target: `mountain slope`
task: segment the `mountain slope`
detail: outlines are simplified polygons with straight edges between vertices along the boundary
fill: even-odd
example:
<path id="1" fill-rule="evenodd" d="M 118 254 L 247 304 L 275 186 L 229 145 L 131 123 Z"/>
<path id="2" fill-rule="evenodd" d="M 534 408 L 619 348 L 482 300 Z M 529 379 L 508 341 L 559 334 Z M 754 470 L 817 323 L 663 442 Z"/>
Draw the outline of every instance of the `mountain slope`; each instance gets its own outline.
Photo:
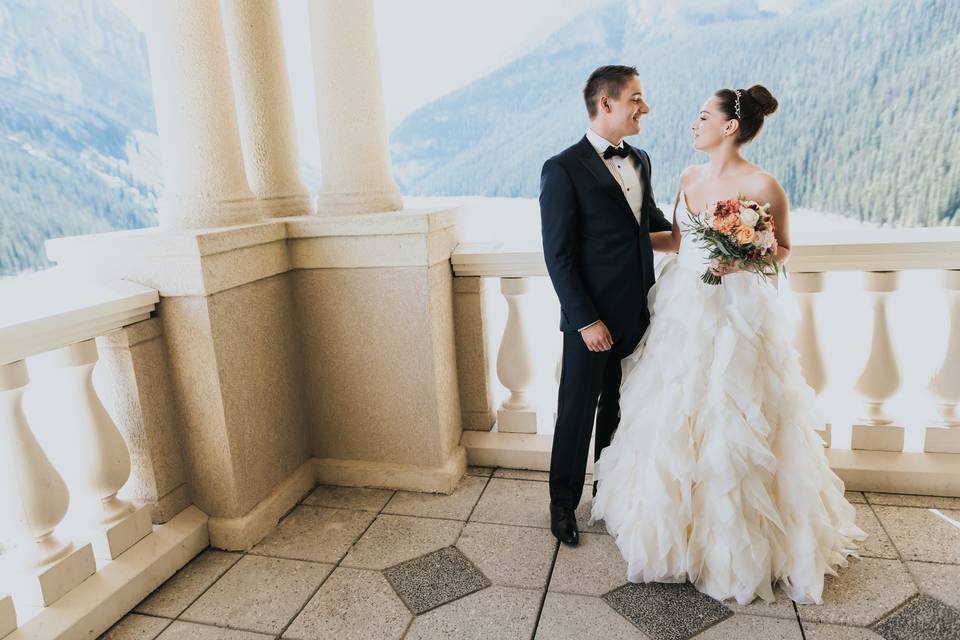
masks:
<path id="1" fill-rule="evenodd" d="M 156 129 L 145 46 L 142 35 L 109 0 L 62 0 L 37 3 L 24 0 L 1 0 L 0 5 L 0 275 L 46 266 L 42 244 L 45 238 L 122 228 L 140 227 L 155 223 L 154 207 L 158 164 L 154 148 Z"/>
<path id="2" fill-rule="evenodd" d="M 957 108 L 960 91 L 953 77 L 960 63 L 960 4 L 949 0 L 852 0 L 808 5 L 806 11 L 781 15 L 759 12 L 737 14 L 734 19 L 694 19 L 682 13 L 658 11 L 649 4 L 608 6 L 579 18 L 527 56 L 493 74 L 412 114 L 392 133 L 391 149 L 401 189 L 412 195 L 475 195 L 536 197 L 542 161 L 580 138 L 587 124 L 580 93 L 590 71 L 603 63 L 622 62 L 638 66 L 652 110 L 634 143 L 649 150 L 654 163 L 654 190 L 660 201 L 671 200 L 680 171 L 686 164 L 703 161 L 691 148 L 689 128 L 701 103 L 717 88 L 766 84 L 782 104 L 746 155 L 780 177 L 794 205 L 841 212 L 862 219 L 902 225 L 960 224 L 960 113 Z"/>

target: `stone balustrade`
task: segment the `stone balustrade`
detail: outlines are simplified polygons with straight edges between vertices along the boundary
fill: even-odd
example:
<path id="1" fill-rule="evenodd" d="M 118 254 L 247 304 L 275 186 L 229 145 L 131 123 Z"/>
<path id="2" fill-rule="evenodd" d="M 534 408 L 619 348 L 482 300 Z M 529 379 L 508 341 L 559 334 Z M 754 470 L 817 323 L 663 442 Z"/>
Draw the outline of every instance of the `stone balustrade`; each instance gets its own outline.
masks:
<path id="1" fill-rule="evenodd" d="M 819 396 L 831 381 L 836 395 L 857 400 L 849 420 L 849 445 L 835 442 L 831 406 L 823 407 L 827 422 L 815 426 L 826 444 L 832 465 L 851 488 L 960 496 L 960 302 L 960 229 L 914 229 L 796 234 L 787 278 L 778 284 L 787 298 L 793 297 L 799 311 L 796 343 L 805 377 Z M 457 283 L 499 277 L 507 314 L 498 347 L 496 374 L 509 396 L 496 408 L 497 423 L 465 431 L 463 440 L 470 463 L 547 469 L 556 397 L 556 371 L 559 341 L 535 340 L 536 335 L 556 331 L 557 303 L 551 289 L 531 286 L 534 281 L 546 281 L 547 272 L 538 242 L 461 243 L 451 259 Z M 905 427 L 888 407 L 904 388 L 923 389 L 919 403 L 908 407 L 912 418 L 924 431 L 916 451 L 905 450 Z M 906 311 L 915 322 L 906 328 L 890 321 L 905 275 L 924 275 L 931 284 L 924 295 L 914 294 Z M 475 327 L 462 341 L 476 340 L 476 326 L 498 324 L 498 318 L 458 319 Z M 838 356 L 845 367 L 856 367 L 855 380 L 835 379 Z M 934 367 L 902 367 L 904 354 L 939 364 Z M 537 384 L 553 388 L 538 407 L 529 398 Z M 848 289 L 823 300 L 835 275 Z M 929 337 L 940 319 L 945 339 L 930 346 Z M 485 291 L 483 285 L 459 285 L 458 290 Z M 823 327 L 845 325 L 846 331 L 823 332 Z M 524 316 L 539 312 L 536 323 Z M 473 309 L 492 309 L 489 303 Z"/>
<path id="2" fill-rule="evenodd" d="M 99 358 L 96 338 L 126 326 L 148 320 L 160 299 L 155 290 L 123 280 L 101 283 L 75 278 L 59 268 L 6 281 L 0 288 L 0 462 L 0 518 L 16 528 L 3 541 L 10 546 L 0 558 L 0 593 L 9 592 L 13 597 L 0 597 L 0 638 L 16 628 L 16 610 L 46 607 L 60 601 L 108 562 L 116 559 L 153 531 L 150 506 L 132 503 L 117 496 L 131 475 L 131 457 L 128 446 L 94 387 L 93 373 Z M 33 393 L 32 402 L 24 402 L 26 393 Z"/>

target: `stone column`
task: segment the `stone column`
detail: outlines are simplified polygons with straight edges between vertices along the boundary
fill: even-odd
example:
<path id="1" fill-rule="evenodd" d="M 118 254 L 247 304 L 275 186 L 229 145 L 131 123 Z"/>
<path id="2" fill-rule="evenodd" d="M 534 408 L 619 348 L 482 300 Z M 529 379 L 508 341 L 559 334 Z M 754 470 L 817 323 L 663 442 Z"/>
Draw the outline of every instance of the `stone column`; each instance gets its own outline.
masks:
<path id="1" fill-rule="evenodd" d="M 144 3 L 146 34 L 160 139 L 164 174 L 164 187 L 158 207 L 161 227 L 190 228 L 226 226 L 254 221 L 259 218 L 258 204 L 247 183 L 244 166 L 220 7 L 218 0 L 166 0 Z"/>
<path id="2" fill-rule="evenodd" d="M 237 108 L 246 173 L 250 186 L 260 202 L 261 214 L 266 218 L 313 213 L 311 197 L 300 176 L 298 151 L 280 18 L 276 0 L 222 0 L 224 26 Z"/>
<path id="3" fill-rule="evenodd" d="M 317 200 L 317 213 L 330 215 L 402 210 L 400 193 L 391 173 L 388 151 L 377 43 L 372 0 L 309 0 L 309 10 L 321 155 L 322 187 Z"/>

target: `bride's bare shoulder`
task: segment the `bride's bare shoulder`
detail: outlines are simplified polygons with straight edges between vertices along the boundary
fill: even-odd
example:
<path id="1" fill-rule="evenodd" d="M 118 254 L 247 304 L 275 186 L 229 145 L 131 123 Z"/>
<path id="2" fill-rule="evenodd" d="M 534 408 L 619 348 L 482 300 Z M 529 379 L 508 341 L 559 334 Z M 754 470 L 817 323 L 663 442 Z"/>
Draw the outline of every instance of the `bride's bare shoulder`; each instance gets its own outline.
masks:
<path id="1" fill-rule="evenodd" d="M 750 194 L 752 198 L 761 201 L 768 201 L 784 199 L 785 193 L 783 188 L 775 176 L 759 168 L 748 173 L 744 178 L 744 191 Z"/>
<path id="2" fill-rule="evenodd" d="M 688 165 L 682 172 L 680 178 L 680 185 L 682 189 L 698 181 L 701 175 L 701 170 L 707 165 L 703 164 L 697 165 Z"/>

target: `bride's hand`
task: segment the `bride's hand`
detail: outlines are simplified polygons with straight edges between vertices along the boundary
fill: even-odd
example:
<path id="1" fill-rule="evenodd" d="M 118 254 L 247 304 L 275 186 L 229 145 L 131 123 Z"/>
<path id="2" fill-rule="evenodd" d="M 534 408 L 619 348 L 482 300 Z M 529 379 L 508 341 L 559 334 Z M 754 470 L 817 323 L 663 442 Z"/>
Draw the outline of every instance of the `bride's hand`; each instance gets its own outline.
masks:
<path id="1" fill-rule="evenodd" d="M 739 271 L 739 265 L 735 262 L 732 263 L 723 261 L 718 258 L 714 258 L 710 264 L 710 270 L 713 275 L 722 276 L 737 272 Z"/>

